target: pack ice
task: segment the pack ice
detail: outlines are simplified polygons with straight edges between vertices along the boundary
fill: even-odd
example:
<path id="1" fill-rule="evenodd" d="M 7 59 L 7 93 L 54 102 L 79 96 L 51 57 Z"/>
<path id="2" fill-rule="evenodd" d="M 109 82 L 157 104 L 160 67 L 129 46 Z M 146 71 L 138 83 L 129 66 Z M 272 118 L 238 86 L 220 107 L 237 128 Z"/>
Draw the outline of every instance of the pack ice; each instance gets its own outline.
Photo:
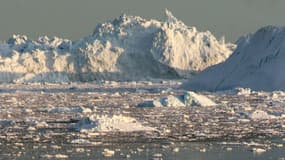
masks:
<path id="1" fill-rule="evenodd" d="M 245 36 L 239 39 L 237 48 L 231 56 L 223 63 L 210 67 L 188 81 L 181 88 L 195 90 L 206 90 L 211 91 L 231 89 L 238 87 L 246 88 L 250 88 L 254 90 L 263 90 L 267 91 L 280 90 L 285 90 L 285 73 L 284 71 L 285 65 L 284 61 L 285 57 L 285 27 L 268 26 L 258 30 L 256 33 Z"/>
<path id="2" fill-rule="evenodd" d="M 232 52 L 236 45 L 225 43 L 224 38 L 218 40 L 208 31 L 204 32 L 200 32 L 194 27 L 189 27 L 172 15 L 173 14 L 166 9 L 166 21 L 151 20 L 147 20 L 140 17 L 123 15 L 111 21 L 100 24 L 96 27 L 92 35 L 87 36 L 77 41 L 73 41 L 56 37 L 51 38 L 44 36 L 35 41 L 21 35 L 15 35 L 7 41 L 0 43 L 0 82 L 57 82 L 80 81 L 91 81 L 99 79 L 118 80 L 138 80 L 152 78 L 168 78 L 189 77 L 194 73 L 202 70 L 207 67 L 224 61 Z"/>

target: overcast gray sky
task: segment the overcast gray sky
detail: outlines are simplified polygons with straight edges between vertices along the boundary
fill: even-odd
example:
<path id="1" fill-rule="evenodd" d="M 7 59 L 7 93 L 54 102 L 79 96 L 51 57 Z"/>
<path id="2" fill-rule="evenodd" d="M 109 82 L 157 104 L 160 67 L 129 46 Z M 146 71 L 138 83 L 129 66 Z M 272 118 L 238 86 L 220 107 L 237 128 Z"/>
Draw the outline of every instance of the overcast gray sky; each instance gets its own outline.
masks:
<path id="1" fill-rule="evenodd" d="M 247 33 L 255 31 L 259 28 L 266 25 L 285 25 L 285 0 L 0 0 L 0 40 L 5 40 L 13 34 L 25 34 L 32 38 L 35 38 L 41 35 L 57 36 L 76 40 L 91 33 L 95 27 L 97 23 L 103 22 L 114 18 L 124 13 L 141 16 L 145 18 L 153 18 L 163 20 L 164 16 L 164 9 L 167 8 L 172 11 L 175 16 L 183 21 L 188 25 L 195 25 L 200 31 L 209 30 L 218 37 L 225 35 L 226 39 L 233 42 L 240 36 Z"/>

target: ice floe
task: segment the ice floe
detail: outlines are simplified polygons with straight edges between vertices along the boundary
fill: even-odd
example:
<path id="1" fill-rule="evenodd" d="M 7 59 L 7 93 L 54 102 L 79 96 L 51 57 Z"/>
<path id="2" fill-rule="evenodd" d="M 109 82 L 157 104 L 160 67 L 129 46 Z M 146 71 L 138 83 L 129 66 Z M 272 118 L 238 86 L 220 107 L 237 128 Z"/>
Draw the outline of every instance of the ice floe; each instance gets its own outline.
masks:
<path id="1" fill-rule="evenodd" d="M 79 131 L 91 131 L 110 132 L 115 132 L 117 131 L 122 132 L 126 132 L 145 131 L 156 131 L 156 129 L 142 124 L 134 118 L 126 116 L 120 115 L 111 115 L 113 116 L 103 115 L 98 116 L 96 115 L 92 115 L 89 117 L 85 117 L 80 119 L 79 122 L 71 127 Z"/>
<path id="2" fill-rule="evenodd" d="M 176 96 L 170 95 L 166 97 L 149 101 L 146 101 L 138 104 L 137 107 L 184 107 L 205 106 L 203 107 L 210 106 L 216 106 L 217 104 L 213 101 L 207 97 L 201 94 L 198 94 L 194 92 L 189 91 L 182 95 Z"/>

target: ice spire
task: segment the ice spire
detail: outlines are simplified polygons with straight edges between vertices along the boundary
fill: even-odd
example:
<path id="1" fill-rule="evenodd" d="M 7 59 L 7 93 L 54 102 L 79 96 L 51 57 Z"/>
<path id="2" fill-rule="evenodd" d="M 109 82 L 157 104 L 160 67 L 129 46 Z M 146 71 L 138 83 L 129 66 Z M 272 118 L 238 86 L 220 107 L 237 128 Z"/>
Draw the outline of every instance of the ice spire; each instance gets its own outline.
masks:
<path id="1" fill-rule="evenodd" d="M 165 14 L 168 22 L 170 23 L 174 23 L 178 22 L 177 18 L 173 15 L 171 11 L 169 11 L 166 7 L 165 12 Z"/>

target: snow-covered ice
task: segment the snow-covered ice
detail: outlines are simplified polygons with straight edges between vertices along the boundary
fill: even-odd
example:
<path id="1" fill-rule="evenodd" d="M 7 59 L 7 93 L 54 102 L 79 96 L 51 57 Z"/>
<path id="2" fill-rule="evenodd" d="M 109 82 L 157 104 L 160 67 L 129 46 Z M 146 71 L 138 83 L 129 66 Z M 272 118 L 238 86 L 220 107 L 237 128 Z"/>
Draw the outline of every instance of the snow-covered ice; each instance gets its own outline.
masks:
<path id="1" fill-rule="evenodd" d="M 175 96 L 171 95 L 159 99 L 155 99 L 150 101 L 146 101 L 138 104 L 137 106 L 140 107 L 182 107 L 186 107 L 205 106 L 203 107 L 212 106 L 216 106 L 217 104 L 213 101 L 207 97 L 201 94 L 200 94 L 193 92 L 189 91 L 181 95 Z"/>
<path id="2" fill-rule="evenodd" d="M 185 104 L 188 106 L 216 106 L 217 104 L 207 97 L 203 95 L 199 94 L 198 94 L 194 92 L 188 91 L 190 92 L 186 92 L 184 95 Z"/>
<path id="3" fill-rule="evenodd" d="M 267 118 L 267 120 L 271 119 L 276 118 L 274 115 L 270 115 L 266 112 L 261 110 L 257 110 L 253 112 L 250 116 L 251 119 L 254 120 L 266 120 Z"/>
<path id="4" fill-rule="evenodd" d="M 181 96 L 175 96 L 171 95 L 165 98 L 162 98 L 161 101 L 162 105 L 166 107 L 184 107 L 186 106 L 183 100 L 183 97 Z"/>
<path id="5" fill-rule="evenodd" d="M 113 80 L 137 80 L 155 78 L 174 78 L 189 77 L 194 73 L 202 70 L 209 66 L 222 62 L 230 55 L 235 47 L 235 44 L 225 43 L 224 38 L 218 40 L 208 31 L 204 32 L 200 32 L 194 27 L 189 27 L 172 15 L 170 11 L 166 10 L 166 21 L 159 21 L 153 19 L 149 20 L 136 16 L 129 16 L 124 14 L 113 20 L 98 25 L 95 29 L 92 35 L 84 37 L 77 41 L 73 41 L 56 37 L 51 38 L 44 36 L 34 41 L 23 35 L 15 35 L 5 42 L 0 42 L 0 82 L 11 82 L 15 83 L 30 82 L 45 82 L 60 83 L 74 81 L 92 81 L 100 79 Z"/>
<path id="6" fill-rule="evenodd" d="M 78 123 L 72 126 L 72 128 L 74 128 L 79 131 L 88 131 L 107 132 L 118 132 L 116 131 L 125 132 L 146 131 L 155 131 L 156 129 L 152 127 L 150 127 L 143 125 L 134 118 L 126 116 L 120 115 L 115 115 L 111 116 L 105 115 L 92 115 L 89 117 L 80 119 Z"/>
<path id="7" fill-rule="evenodd" d="M 284 81 L 285 81 L 284 67 L 285 51 L 285 28 L 283 27 L 268 26 L 258 30 L 256 33 L 245 36 L 240 39 L 237 44 L 237 48 L 231 56 L 223 63 L 210 67 L 191 79 L 181 87 L 185 89 L 215 91 L 219 90 L 232 89 L 237 87 L 248 88 L 255 90 L 263 90 L 268 91 L 281 90 L 285 89 Z"/>

